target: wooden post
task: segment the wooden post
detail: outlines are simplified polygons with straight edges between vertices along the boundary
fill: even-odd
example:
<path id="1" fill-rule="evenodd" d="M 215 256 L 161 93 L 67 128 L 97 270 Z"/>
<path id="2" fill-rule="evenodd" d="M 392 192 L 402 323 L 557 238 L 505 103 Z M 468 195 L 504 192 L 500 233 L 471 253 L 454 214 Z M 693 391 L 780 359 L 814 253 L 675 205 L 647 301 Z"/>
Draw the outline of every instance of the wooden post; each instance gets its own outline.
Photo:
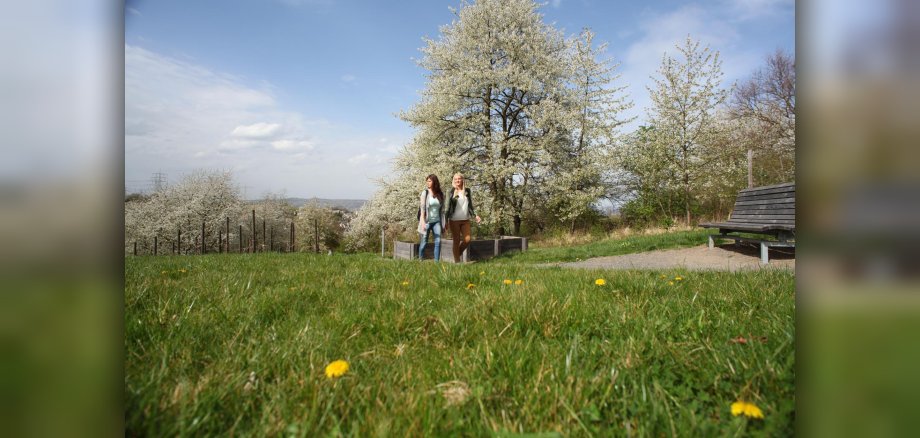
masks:
<path id="1" fill-rule="evenodd" d="M 223 231 L 221 230 L 219 230 L 219 236 L 218 249 L 218 253 L 222 253 L 223 251 L 223 239 L 222 241 Z"/>
<path id="2" fill-rule="evenodd" d="M 175 255 L 176 253 L 176 244 L 174 241 L 172 244 L 172 254 Z"/>
<path id="3" fill-rule="evenodd" d="M 253 254 L 255 252 L 256 244 L 256 224 L 255 215 L 255 211 L 253 208 L 252 213 L 252 233 L 253 231 L 251 243 L 252 241 L 252 250 Z"/>
<path id="4" fill-rule="evenodd" d="M 290 241 L 290 246 L 291 252 L 295 252 L 296 250 L 295 239 L 296 235 L 295 230 L 295 225 L 293 221 L 292 220 L 291 225 L 290 234 L 291 232 Z"/>
<path id="5" fill-rule="evenodd" d="M 496 257 L 500 255 L 500 239 L 494 239 L 494 241 L 493 256 Z"/>
<path id="6" fill-rule="evenodd" d="M 240 223 L 239 228 L 239 253 L 242 254 L 243 252 L 243 233 L 242 226 Z"/>
<path id="7" fill-rule="evenodd" d="M 137 242 L 135 241 L 133 245 L 133 255 L 136 256 L 137 256 Z"/>
<path id="8" fill-rule="evenodd" d="M 158 255 L 158 236 L 155 235 L 154 238 L 154 251 L 153 253 L 155 256 Z"/>
<path id="9" fill-rule="evenodd" d="M 181 255 L 181 228 L 179 228 L 178 231 L 176 244 L 177 248 L 177 254 Z"/>
<path id="10" fill-rule="evenodd" d="M 205 254 L 206 253 L 205 234 L 205 223 L 203 220 L 202 224 L 201 235 L 201 248 L 200 252 L 201 254 Z"/>
<path id="11" fill-rule="evenodd" d="M 271 237 L 270 238 L 270 251 L 273 252 L 274 250 L 274 238 L 273 227 L 271 227 L 270 230 Z"/>
<path id="12" fill-rule="evenodd" d="M 318 254 L 318 219 L 314 217 L 314 252 Z"/>
<path id="13" fill-rule="evenodd" d="M 264 217 L 263 219 L 263 245 L 262 252 L 264 252 L 264 245 L 266 234 L 266 223 Z"/>
<path id="14" fill-rule="evenodd" d="M 381 256 L 385 258 L 385 232 L 384 228 L 381 228 Z"/>
<path id="15" fill-rule="evenodd" d="M 753 186 L 752 171 L 752 166 L 753 150 L 748 148 L 747 155 L 748 178 L 748 188 L 752 188 Z"/>
<path id="16" fill-rule="evenodd" d="M 227 235 L 226 252 L 229 253 L 230 251 L 230 231 L 229 233 L 230 227 L 230 219 L 228 216 L 226 219 L 226 237 Z"/>
<path id="17" fill-rule="evenodd" d="M 526 237 L 522 237 L 522 243 L 521 248 L 522 252 L 527 251 L 528 247 L 528 241 Z"/>

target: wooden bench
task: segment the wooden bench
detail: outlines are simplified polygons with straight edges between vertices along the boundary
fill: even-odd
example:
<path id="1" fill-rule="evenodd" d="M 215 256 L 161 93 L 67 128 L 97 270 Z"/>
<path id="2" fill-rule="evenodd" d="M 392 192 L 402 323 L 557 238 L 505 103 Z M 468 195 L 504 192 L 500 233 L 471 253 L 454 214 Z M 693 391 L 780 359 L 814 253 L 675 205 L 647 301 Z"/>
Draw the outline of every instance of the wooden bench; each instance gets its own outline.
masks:
<path id="1" fill-rule="evenodd" d="M 761 262 L 765 264 L 769 262 L 768 252 L 770 247 L 795 247 L 795 182 L 775 185 L 744 189 L 739 192 L 732 212 L 728 221 L 715 223 L 705 223 L 698 225 L 705 228 L 719 228 L 719 235 L 709 235 L 708 247 L 713 248 L 715 238 L 733 239 L 736 243 L 740 241 L 760 243 Z M 775 240 L 756 239 L 728 234 L 733 232 L 738 232 L 760 234 L 773 236 Z"/>

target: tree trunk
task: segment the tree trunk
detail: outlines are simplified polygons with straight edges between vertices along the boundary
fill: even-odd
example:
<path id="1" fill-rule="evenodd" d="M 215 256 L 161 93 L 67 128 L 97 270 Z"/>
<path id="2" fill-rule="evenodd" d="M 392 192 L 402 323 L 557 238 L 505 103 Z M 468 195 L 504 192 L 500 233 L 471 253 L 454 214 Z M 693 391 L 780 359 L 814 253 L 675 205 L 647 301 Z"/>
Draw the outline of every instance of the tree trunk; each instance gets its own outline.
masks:
<path id="1" fill-rule="evenodd" d="M 520 234 L 521 218 L 519 214 L 515 214 L 513 217 L 513 226 L 512 235 L 517 236 L 521 235 Z"/>

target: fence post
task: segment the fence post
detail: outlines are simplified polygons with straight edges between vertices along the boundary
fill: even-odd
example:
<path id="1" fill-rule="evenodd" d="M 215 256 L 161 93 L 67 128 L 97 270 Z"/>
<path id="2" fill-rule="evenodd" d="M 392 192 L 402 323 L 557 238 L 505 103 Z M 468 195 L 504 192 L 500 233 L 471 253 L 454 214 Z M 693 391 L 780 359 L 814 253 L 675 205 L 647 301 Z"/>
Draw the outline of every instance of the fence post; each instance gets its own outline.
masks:
<path id="1" fill-rule="evenodd" d="M 252 251 L 254 254 L 256 247 L 256 224 L 255 215 L 255 211 L 253 208 L 252 213 L 252 229 L 253 233 L 251 243 L 252 241 Z"/>
<path id="2" fill-rule="evenodd" d="M 314 252 L 318 254 L 318 219 L 314 217 Z"/>
<path id="3" fill-rule="evenodd" d="M 260 252 L 264 252 L 264 246 L 266 234 L 266 223 L 264 217 L 263 220 L 263 238 L 262 251 Z"/>
<path id="4" fill-rule="evenodd" d="M 226 231 L 227 241 L 226 246 L 227 244 L 226 251 L 228 253 L 230 253 L 230 231 L 229 233 L 230 227 L 230 218 L 226 216 Z"/>
<path id="5" fill-rule="evenodd" d="M 500 240 L 498 239 L 494 239 L 494 241 L 493 256 L 496 257 L 500 255 Z"/>
<path id="6" fill-rule="evenodd" d="M 203 220 L 202 224 L 201 239 L 201 248 L 200 252 L 201 254 L 205 254 L 206 253 L 205 234 L 205 223 Z"/>
<path id="7" fill-rule="evenodd" d="M 270 230 L 271 235 L 270 246 L 270 252 L 273 252 L 274 250 L 274 238 L 273 227 L 271 227 Z"/>
<path id="8" fill-rule="evenodd" d="M 292 220 L 291 224 L 291 228 L 290 232 L 291 232 L 290 246 L 291 252 L 296 252 L 295 237 L 296 237 L 295 228 L 295 224 Z"/>
<path id="9" fill-rule="evenodd" d="M 528 240 L 526 237 L 522 237 L 522 241 L 521 250 L 523 252 L 527 251 L 528 247 Z"/>
<path id="10" fill-rule="evenodd" d="M 155 234 L 154 239 L 154 254 L 155 256 L 158 255 L 158 238 Z"/>
<path id="11" fill-rule="evenodd" d="M 385 257 L 385 229 L 381 227 L 381 257 Z"/>
<path id="12" fill-rule="evenodd" d="M 243 252 L 243 241 L 242 226 L 240 223 L 239 228 L 239 253 L 242 254 Z"/>
<path id="13" fill-rule="evenodd" d="M 222 238 L 223 232 L 222 230 L 219 230 L 219 236 L 218 249 L 218 253 L 222 253 L 223 251 L 223 242 Z"/>
<path id="14" fill-rule="evenodd" d="M 176 250 L 177 255 L 181 255 L 181 228 L 178 229 L 176 245 L 177 252 Z"/>
<path id="15" fill-rule="evenodd" d="M 133 245 L 133 255 L 136 256 L 137 256 L 137 242 L 135 241 Z"/>

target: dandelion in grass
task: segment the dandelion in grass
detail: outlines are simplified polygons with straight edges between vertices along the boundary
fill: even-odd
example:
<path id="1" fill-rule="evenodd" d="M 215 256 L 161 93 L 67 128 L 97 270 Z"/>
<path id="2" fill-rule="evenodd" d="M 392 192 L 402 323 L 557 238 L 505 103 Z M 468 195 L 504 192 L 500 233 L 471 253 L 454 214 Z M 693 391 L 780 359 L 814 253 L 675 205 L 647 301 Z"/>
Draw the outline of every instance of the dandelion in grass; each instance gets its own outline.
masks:
<path id="1" fill-rule="evenodd" d="M 179 272 L 184 273 L 188 272 L 187 271 L 186 269 L 179 269 Z"/>
<path id="2" fill-rule="evenodd" d="M 475 284 L 472 283 L 468 283 L 466 287 L 467 289 L 471 289 L 475 288 Z"/>
<path id="3" fill-rule="evenodd" d="M 508 279 L 505 279 L 503 282 L 503 284 L 507 285 L 511 285 L 512 284 L 512 280 Z"/>
<path id="4" fill-rule="evenodd" d="M 598 286 L 602 286 L 606 285 L 606 283 L 605 279 L 601 278 L 599 278 L 595 280 L 594 284 Z"/>
<path id="5" fill-rule="evenodd" d="M 514 283 L 515 285 L 519 285 L 523 284 L 523 280 L 520 279 L 516 279 Z"/>
<path id="6" fill-rule="evenodd" d="M 325 374 L 329 379 L 339 377 L 345 374 L 349 370 L 349 365 L 346 361 L 342 360 L 336 360 L 329 364 L 325 369 Z"/>
<path id="7" fill-rule="evenodd" d="M 409 281 L 408 280 L 404 280 L 401 284 L 403 286 L 407 286 L 409 285 Z"/>
<path id="8" fill-rule="evenodd" d="M 669 286 L 673 286 L 675 284 L 674 281 L 669 281 L 668 284 Z"/>
<path id="9" fill-rule="evenodd" d="M 665 279 L 667 277 L 663 274 L 661 274 L 660 277 L 661 279 Z"/>
<path id="10" fill-rule="evenodd" d="M 480 276 L 485 275 L 485 272 L 483 271 L 482 270 L 479 274 Z"/>
<path id="11" fill-rule="evenodd" d="M 683 280 L 684 279 L 680 276 L 676 276 L 674 279 L 674 281 L 678 281 L 678 282 Z"/>
<path id="12" fill-rule="evenodd" d="M 750 418 L 763 419 L 764 417 L 762 410 L 758 407 L 752 403 L 741 401 L 737 401 L 731 405 L 731 412 L 733 416 L 738 416 L 743 415 Z"/>

